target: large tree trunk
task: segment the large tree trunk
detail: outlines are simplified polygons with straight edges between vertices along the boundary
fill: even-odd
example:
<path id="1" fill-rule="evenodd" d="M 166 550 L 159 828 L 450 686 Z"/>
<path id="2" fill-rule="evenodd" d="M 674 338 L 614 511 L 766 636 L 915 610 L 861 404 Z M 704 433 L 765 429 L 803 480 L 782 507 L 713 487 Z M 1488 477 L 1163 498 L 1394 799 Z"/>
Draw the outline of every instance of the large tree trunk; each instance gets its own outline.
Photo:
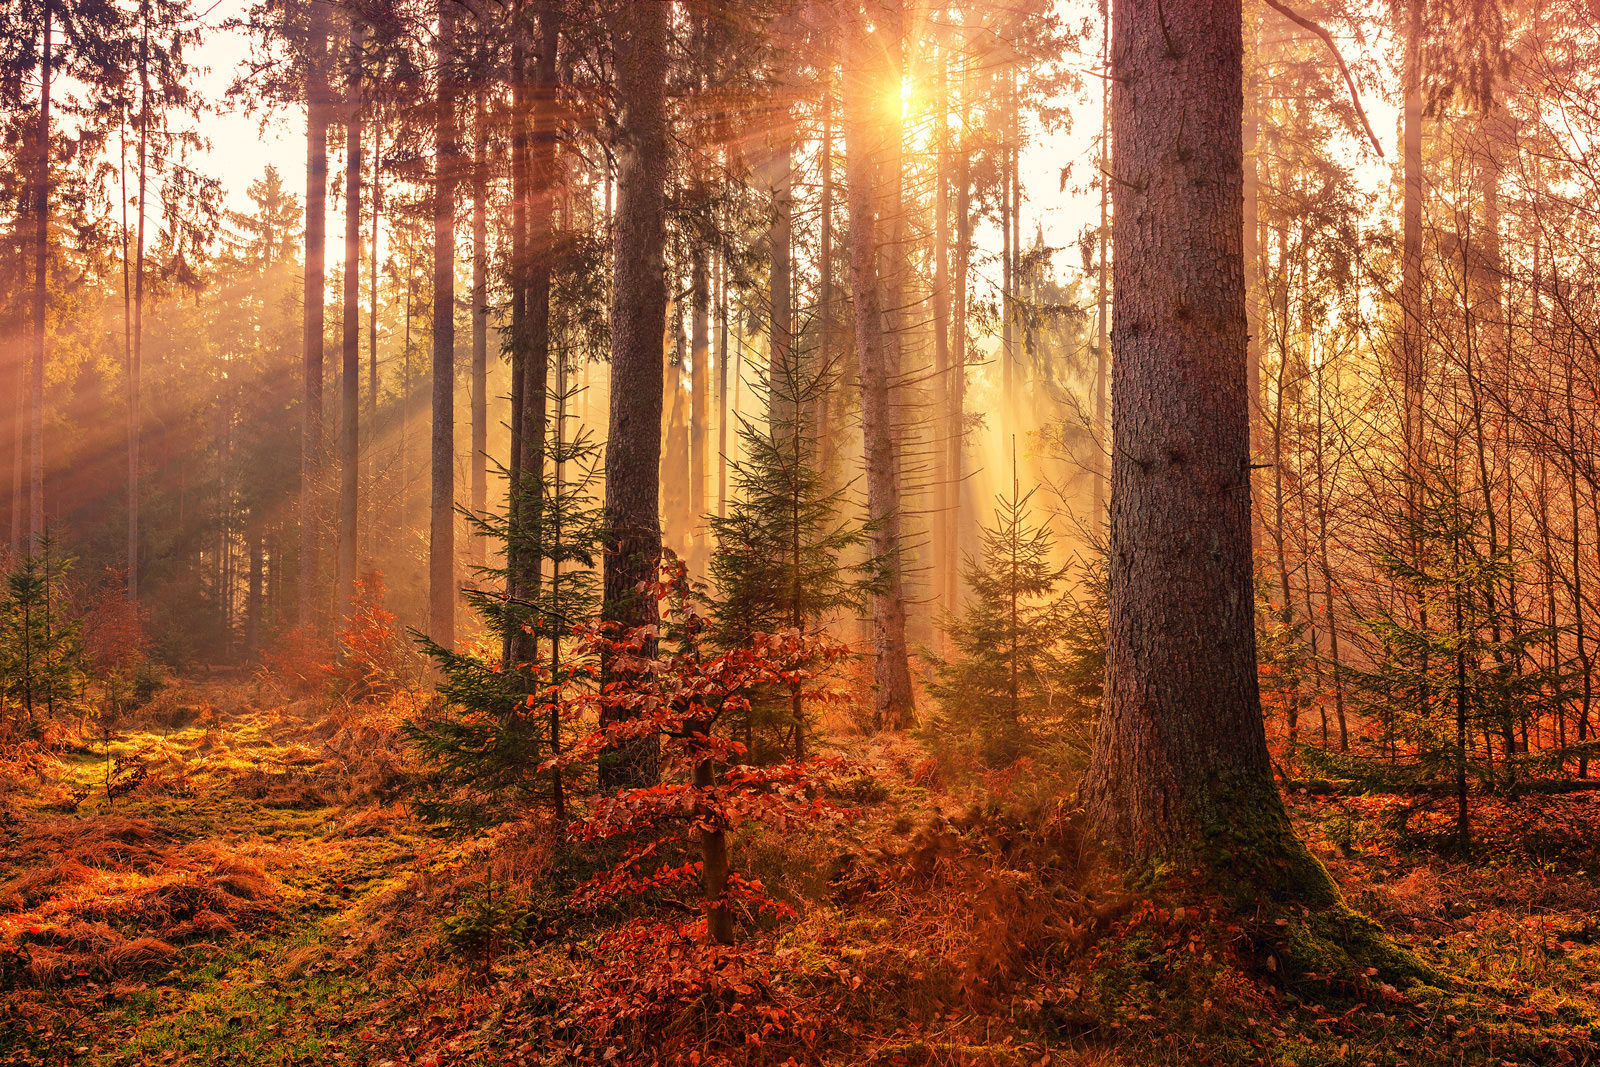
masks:
<path id="1" fill-rule="evenodd" d="M 1131 861 L 1167 860 L 1275 891 L 1284 877 L 1310 881 L 1320 869 L 1295 840 L 1271 772 L 1258 690 L 1253 621 L 1242 228 L 1241 14 L 1239 0 L 1165 6 L 1120 0 L 1114 6 L 1112 132 L 1116 153 L 1113 199 L 1114 279 L 1114 388 L 1107 699 L 1082 789 L 1093 831 Z M 1338 897 L 1323 872 L 1319 891 L 1331 901 Z M 1287 857 L 1297 860 L 1292 870 L 1273 866 Z"/>
<path id="2" fill-rule="evenodd" d="M 360 306 L 362 147 L 361 61 L 363 30 L 353 18 L 349 30 L 346 100 L 345 238 L 343 287 L 340 446 L 341 477 L 340 483 L 336 606 L 336 615 L 341 621 L 348 616 L 357 569 L 359 457 Z"/>
<path id="3" fill-rule="evenodd" d="M 320 525 L 320 483 L 322 432 L 326 198 L 327 182 L 327 131 L 330 107 L 326 72 L 327 16 L 325 0 L 311 0 L 310 11 L 311 24 L 307 76 L 307 163 L 304 280 L 303 399 L 300 469 L 298 616 L 301 626 L 312 624 L 315 581 L 317 575 Z"/>
<path id="4" fill-rule="evenodd" d="M 435 162 L 433 203 L 432 413 L 429 566 L 429 636 L 446 647 L 453 645 L 456 592 L 454 537 L 455 528 L 454 493 L 455 191 L 459 148 L 456 112 L 455 0 L 438 0 L 438 84 L 434 120 Z"/>
<path id="5" fill-rule="evenodd" d="M 625 627 L 651 626 L 658 618 L 655 597 L 640 594 L 639 584 L 654 579 L 660 558 L 659 485 L 663 383 L 662 340 L 666 329 L 665 228 L 665 186 L 668 169 L 668 125 L 665 84 L 669 45 L 669 6 L 661 3 L 624 4 L 611 18 L 621 115 L 616 138 L 617 200 L 613 235 L 612 372 L 605 486 L 604 620 Z M 654 782 L 659 776 L 659 742 L 653 739 L 632 743 L 601 760 L 600 785 L 608 789 Z M 617 680 L 619 666 L 612 656 L 602 665 L 607 680 Z"/>
<path id="6" fill-rule="evenodd" d="M 872 523 L 872 550 L 885 571 L 872 596 L 872 629 L 874 652 L 874 721 L 880 728 L 899 729 L 909 724 L 914 713 L 906 640 L 906 620 L 900 552 L 901 517 L 898 452 L 891 392 L 895 378 L 891 338 L 886 336 L 878 267 L 880 253 L 874 205 L 876 163 L 887 139 L 899 139 L 899 128 L 885 131 L 872 115 L 875 95 L 891 65 L 885 61 L 885 49 L 898 46 L 885 40 L 884 20 L 875 20 L 880 28 L 869 35 L 863 26 L 851 27 L 844 68 L 847 81 L 845 99 L 846 157 L 856 349 L 859 366 L 869 519 Z"/>
<path id="7" fill-rule="evenodd" d="M 31 552 L 38 552 L 44 532 L 43 390 L 46 356 L 46 328 L 49 209 L 50 197 L 50 115 L 52 71 L 53 2 L 46 0 L 44 7 L 40 68 L 41 82 L 37 135 L 37 154 L 32 206 L 34 227 L 33 350 L 29 404 L 30 478 L 29 524 Z"/>

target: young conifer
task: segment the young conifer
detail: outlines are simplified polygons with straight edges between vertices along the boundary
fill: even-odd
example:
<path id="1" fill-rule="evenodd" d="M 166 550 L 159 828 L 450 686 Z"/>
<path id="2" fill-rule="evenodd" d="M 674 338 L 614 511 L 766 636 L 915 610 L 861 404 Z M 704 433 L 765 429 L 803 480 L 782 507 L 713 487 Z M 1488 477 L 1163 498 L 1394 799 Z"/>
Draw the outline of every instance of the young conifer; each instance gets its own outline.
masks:
<path id="1" fill-rule="evenodd" d="M 992 523 L 981 528 L 981 556 L 968 556 L 962 570 L 972 592 L 960 616 L 949 622 L 947 633 L 955 654 L 932 657 L 935 673 L 930 689 L 953 726 L 975 732 L 984 759 L 991 764 L 1008 763 L 1020 755 L 1031 734 L 1037 736 L 1068 723 L 1080 734 L 1090 719 L 1081 715 L 1085 688 L 1094 685 L 1083 664 L 1103 655 L 1103 644 L 1095 645 L 1096 622 L 1102 618 L 1092 587 L 1075 599 L 1064 592 L 1071 568 L 1057 561 L 1055 536 L 1048 521 L 1036 522 L 1031 508 L 1035 490 L 1021 492 L 1013 461 L 1012 493 L 998 496 Z"/>
<path id="2" fill-rule="evenodd" d="M 741 460 L 729 466 L 733 490 L 725 515 L 708 517 L 716 548 L 708 568 L 716 593 L 712 605 L 716 641 L 724 648 L 746 647 L 756 635 L 789 632 L 812 637 L 830 617 L 862 608 L 880 569 L 868 558 L 868 528 L 846 516 L 846 485 L 833 485 L 819 465 L 819 429 L 815 418 L 835 376 L 831 368 L 813 366 L 793 355 L 756 385 L 769 416 L 765 425 L 740 418 Z M 796 759 L 804 757 L 808 713 L 797 682 L 781 693 L 755 694 L 745 729 L 746 748 L 758 749 L 757 733 L 787 735 L 785 747 Z"/>
<path id="3" fill-rule="evenodd" d="M 586 430 L 568 438 L 565 417 L 550 419 L 543 486 L 520 503 L 538 519 L 522 525 L 514 551 L 522 560 L 536 560 L 544 576 L 530 598 L 513 598 L 493 589 L 504 588 L 505 567 L 481 567 L 482 587 L 466 591 L 467 599 L 493 637 L 487 650 L 457 651 L 422 638 L 421 643 L 441 674 L 439 706 L 407 725 L 407 734 L 435 773 L 418 807 L 425 817 L 461 829 L 496 823 L 525 813 L 530 804 L 548 804 L 558 819 L 566 817 L 566 786 L 558 759 L 563 751 L 563 716 L 568 694 L 588 676 L 590 664 L 574 654 L 569 635 L 575 625 L 591 620 L 600 605 L 596 566 L 600 536 L 600 510 L 594 496 L 602 450 Z M 507 634 L 521 628 L 533 634 L 540 661 L 504 665 L 499 654 Z M 511 527 L 505 515 L 468 515 L 479 535 L 510 548 Z M 550 392 L 551 411 L 569 411 L 575 388 Z"/>

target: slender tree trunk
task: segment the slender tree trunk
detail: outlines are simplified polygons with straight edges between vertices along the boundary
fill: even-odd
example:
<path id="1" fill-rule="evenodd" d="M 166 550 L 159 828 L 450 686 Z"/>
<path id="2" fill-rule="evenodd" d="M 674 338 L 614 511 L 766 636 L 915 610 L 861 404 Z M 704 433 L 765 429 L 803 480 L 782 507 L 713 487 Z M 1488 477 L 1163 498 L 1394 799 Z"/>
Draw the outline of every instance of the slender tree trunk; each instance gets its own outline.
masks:
<path id="1" fill-rule="evenodd" d="M 46 328 L 49 212 L 51 180 L 50 165 L 50 114 L 52 79 L 53 0 L 44 1 L 40 71 L 41 82 L 37 134 L 37 152 L 32 205 L 34 226 L 33 355 L 29 410 L 30 461 L 29 552 L 38 553 L 44 533 L 43 391 L 46 356 Z"/>
<path id="2" fill-rule="evenodd" d="M 640 594 L 639 585 L 654 580 L 660 559 L 659 486 L 663 381 L 662 339 L 665 333 L 667 296 L 665 268 L 666 213 L 665 190 L 668 167 L 668 120 L 665 95 L 670 32 L 668 4 L 626 4 L 611 17 L 621 112 L 615 148 L 617 161 L 616 208 L 613 232 L 612 369 L 608 444 L 605 460 L 605 516 L 608 542 L 605 547 L 603 620 L 628 628 L 653 625 L 658 618 L 655 598 Z M 604 789 L 653 783 L 659 778 L 659 742 L 652 737 L 608 754 L 601 764 L 598 778 Z M 607 680 L 616 681 L 622 668 L 610 656 L 602 669 Z"/>
<path id="3" fill-rule="evenodd" d="M 1002 233 L 1002 283 L 1000 296 L 1001 336 L 1002 420 L 1010 421 L 1016 417 L 1015 394 L 1015 363 L 1013 349 L 1013 332 L 1015 280 L 1013 273 L 1014 258 L 1012 216 L 1012 184 L 1010 178 L 1010 145 L 1003 139 L 1009 135 L 1009 92 L 1006 107 L 1007 118 L 1000 148 L 1003 163 L 1001 167 L 1000 218 Z"/>
<path id="4" fill-rule="evenodd" d="M 834 183 L 833 163 L 834 143 L 832 66 L 823 73 L 824 83 L 820 107 L 822 130 L 820 153 L 819 251 L 818 262 L 819 277 L 817 310 L 818 322 L 818 369 L 823 385 L 817 424 L 818 466 L 825 478 L 836 450 L 831 431 L 831 411 L 837 387 L 834 371 L 833 332 L 833 241 Z"/>
<path id="5" fill-rule="evenodd" d="M 951 396 L 953 390 L 950 358 L 949 287 L 949 101 L 946 57 L 941 53 L 937 102 L 935 106 L 935 187 L 933 197 L 933 281 L 931 293 L 934 340 L 935 413 L 933 434 L 934 452 L 935 516 L 933 526 L 933 588 L 937 597 L 948 589 L 947 572 L 959 565 L 948 517 L 958 485 L 952 480 L 944 441 L 957 430 L 946 421 L 952 409 Z M 954 605 L 946 601 L 944 611 L 954 611 Z"/>
<path id="6" fill-rule="evenodd" d="M 429 636 L 446 647 L 453 645 L 456 596 L 454 482 L 455 210 L 456 172 L 459 160 L 456 81 L 455 0 L 439 0 L 437 8 L 439 24 L 437 49 L 438 81 L 434 118 L 433 257 L 431 489 L 429 555 Z"/>
<path id="7" fill-rule="evenodd" d="M 695 531 L 695 559 L 697 571 L 705 565 L 705 555 L 701 529 L 707 510 L 706 490 L 707 484 L 710 335 L 709 321 L 710 305 L 709 249 L 698 239 L 691 251 L 691 358 L 690 505 L 691 518 Z"/>
<path id="8" fill-rule="evenodd" d="M 303 387 L 300 480 L 298 616 L 301 626 L 312 625 L 321 527 L 320 491 L 323 407 L 323 362 L 325 299 L 325 241 L 327 178 L 327 133 L 330 105 L 326 66 L 327 38 L 328 34 L 326 0 L 311 0 L 309 8 L 311 24 L 307 74 L 307 163 L 304 280 Z"/>
<path id="9" fill-rule="evenodd" d="M 914 713 L 906 640 L 906 615 L 902 579 L 899 462 L 892 398 L 897 368 L 893 367 L 892 338 L 886 336 L 883 292 L 878 274 L 879 249 L 874 173 L 881 158 L 899 154 L 885 151 L 901 136 L 897 127 L 886 131 L 873 119 L 874 75 L 894 67 L 884 58 L 898 43 L 884 41 L 897 21 L 892 13 L 870 34 L 861 26 L 851 33 L 844 70 L 850 83 L 845 96 L 846 158 L 851 240 L 851 268 L 857 358 L 859 366 L 869 519 L 872 523 L 872 549 L 884 572 L 872 598 L 872 630 L 874 653 L 874 721 L 880 728 L 901 729 L 910 724 Z"/>
<path id="10" fill-rule="evenodd" d="M 1400 297 L 1403 424 L 1402 430 L 1408 518 L 1413 529 L 1420 505 L 1421 461 L 1423 445 L 1422 392 L 1424 334 L 1421 326 L 1422 302 L 1422 203 L 1424 187 L 1422 149 L 1423 92 L 1421 74 L 1422 2 L 1410 3 L 1403 72 L 1404 94 L 1402 124 L 1402 273 Z M 1420 552 L 1420 545 L 1411 545 L 1414 564 Z"/>
<path id="11" fill-rule="evenodd" d="M 513 483 L 515 490 L 513 543 L 517 546 L 511 573 L 514 584 L 513 596 L 525 604 L 537 601 L 541 582 L 542 506 L 549 390 L 548 381 L 551 349 L 550 326 L 550 298 L 553 269 L 553 186 L 557 140 L 555 108 L 559 36 L 559 12 L 556 4 L 542 3 L 539 8 L 539 49 L 535 62 L 530 115 L 521 163 L 526 194 L 524 258 L 518 269 L 522 315 L 521 328 L 513 340 L 521 359 L 514 368 L 520 397 L 515 413 Z M 538 657 L 538 638 L 525 627 L 512 635 L 511 662 L 531 665 Z"/>
<path id="12" fill-rule="evenodd" d="M 528 359 L 528 291 L 532 266 L 528 231 L 532 101 L 525 41 L 526 5 L 519 0 L 514 9 L 518 32 L 514 35 L 511 51 L 511 98 L 509 171 L 511 180 L 510 273 L 510 364 L 511 382 L 507 506 L 508 528 L 505 544 L 506 592 L 509 614 L 521 614 L 516 602 L 527 600 L 524 588 L 528 583 L 524 532 L 530 520 L 523 480 L 525 389 Z M 530 660 L 529 638 L 517 629 L 503 633 L 502 668 L 507 671 Z"/>
<path id="13" fill-rule="evenodd" d="M 1243 224 L 1242 229 L 1248 339 L 1247 344 L 1247 393 L 1251 407 L 1252 441 L 1258 436 L 1261 399 L 1260 384 L 1260 315 L 1257 301 L 1260 269 L 1259 217 L 1259 194 L 1260 182 L 1258 164 L 1260 123 L 1259 104 L 1261 77 L 1261 62 L 1257 45 L 1246 85 L 1243 105 L 1244 121 Z M 1250 39 L 1257 38 L 1253 16 L 1245 28 Z"/>
<path id="14" fill-rule="evenodd" d="M 348 618 L 357 567 L 359 463 L 360 297 L 362 157 L 362 57 L 364 30 L 353 16 L 349 30 L 346 96 L 345 246 L 343 287 L 340 448 L 341 476 L 340 487 L 336 606 L 339 620 Z"/>
<path id="15" fill-rule="evenodd" d="M 1096 366 L 1092 407 L 1094 480 L 1092 520 L 1097 528 L 1105 514 L 1107 482 L 1106 474 L 1107 446 L 1107 389 L 1109 382 L 1109 256 L 1110 232 L 1108 214 L 1111 193 L 1110 112 L 1111 85 L 1110 72 L 1110 3 L 1106 7 L 1102 47 L 1102 119 L 1099 152 L 1100 221 L 1097 236 L 1097 321 Z M 1254 207 L 1247 187 L 1246 210 L 1247 230 Z M 1247 279 L 1252 268 L 1251 258 L 1246 256 Z M 1255 339 L 1252 332 L 1252 354 Z"/>
<path id="16" fill-rule="evenodd" d="M 772 221 L 769 231 L 770 280 L 768 326 L 770 344 L 769 383 L 769 428 L 774 437 L 794 432 L 797 414 L 787 398 L 794 392 L 799 380 L 794 349 L 792 325 L 792 247 L 794 207 L 792 146 L 785 117 L 781 120 L 771 165 L 773 173 L 771 189 Z"/>
<path id="17" fill-rule="evenodd" d="M 375 115 L 372 123 L 374 138 L 371 190 L 371 228 L 368 284 L 369 288 L 367 425 L 369 429 L 367 451 L 368 480 L 365 527 L 367 547 L 366 556 L 369 566 L 377 550 L 374 501 L 378 494 L 376 471 L 376 444 L 378 436 L 379 371 L 378 367 L 379 321 L 378 280 L 380 272 L 378 246 L 381 216 L 382 164 L 382 117 Z"/>
<path id="18" fill-rule="evenodd" d="M 471 426 L 472 452 L 470 464 L 471 512 L 481 517 L 487 510 L 487 278 L 488 274 L 487 221 L 488 175 L 487 146 L 487 110 L 485 89 L 480 85 L 475 93 L 473 131 L 472 215 L 472 305 Z M 472 538 L 471 559 L 476 567 L 487 565 L 487 540 L 476 533 Z"/>
<path id="19" fill-rule="evenodd" d="M 1197 865 L 1221 881 L 1274 889 L 1293 879 L 1309 883 L 1295 888 L 1332 902 L 1338 895 L 1328 878 L 1295 840 L 1272 775 L 1258 691 L 1253 612 L 1248 467 L 1247 327 L 1242 256 L 1242 48 L 1240 0 L 1164 7 L 1119 0 L 1114 4 L 1112 130 L 1116 151 L 1113 203 L 1115 345 L 1107 696 L 1082 789 L 1093 832 L 1134 862 L 1156 858 Z M 1218 835 L 1236 836 L 1254 855 L 1232 855 Z"/>
<path id="20" fill-rule="evenodd" d="M 726 517 L 729 431 L 729 405 L 728 386 L 729 370 L 728 337 L 729 331 L 726 256 L 719 256 L 717 294 L 718 324 L 717 386 L 718 405 L 718 517 Z"/>
<path id="21" fill-rule="evenodd" d="M 139 552 L 142 357 L 146 202 L 148 187 L 148 128 L 150 115 L 149 98 L 148 39 L 149 8 L 147 0 L 142 0 L 140 7 L 141 32 L 139 54 L 140 103 L 138 157 L 134 303 L 132 337 L 128 349 L 127 541 L 127 591 L 130 601 L 138 598 Z M 124 283 L 126 299 L 126 249 L 124 245 Z M 126 232 L 126 202 L 124 198 L 124 228 Z"/>
<path id="22" fill-rule="evenodd" d="M 702 864 L 702 889 L 707 908 L 707 939 L 716 944 L 732 944 L 734 936 L 732 911 L 726 899 L 730 868 L 725 826 L 708 812 L 703 812 L 700 821 L 703 827 L 698 831 Z M 693 784 L 698 791 L 709 791 L 715 787 L 715 763 L 710 757 L 698 757 L 694 761 Z M 705 726 L 698 729 L 699 736 L 705 736 Z"/>
<path id="23" fill-rule="evenodd" d="M 952 377 L 949 454 L 949 476 L 954 487 L 948 521 L 952 551 L 959 561 L 975 540 L 972 518 L 974 510 L 968 506 L 965 457 L 966 427 L 967 346 L 970 268 L 972 248 L 971 215 L 972 180 L 971 175 L 972 147 L 968 139 L 971 130 L 973 85 L 969 57 L 964 56 L 962 79 L 962 140 L 956 164 L 956 236 L 952 328 Z M 946 602 L 952 612 L 958 610 L 961 590 L 960 565 L 946 573 Z"/>
<path id="24" fill-rule="evenodd" d="M 249 560 L 247 599 L 246 659 L 253 663 L 259 658 L 263 611 L 263 569 L 264 565 L 263 548 L 263 534 L 261 520 L 252 510 L 247 529 Z"/>
<path id="25" fill-rule="evenodd" d="M 1315 458 L 1317 486 L 1317 533 L 1318 559 L 1322 582 L 1323 606 L 1328 634 L 1340 752 L 1349 752 L 1348 727 L 1344 699 L 1340 636 L 1334 598 L 1334 581 L 1330 558 L 1329 494 L 1325 455 L 1325 388 L 1327 363 L 1318 362 L 1316 370 Z"/>

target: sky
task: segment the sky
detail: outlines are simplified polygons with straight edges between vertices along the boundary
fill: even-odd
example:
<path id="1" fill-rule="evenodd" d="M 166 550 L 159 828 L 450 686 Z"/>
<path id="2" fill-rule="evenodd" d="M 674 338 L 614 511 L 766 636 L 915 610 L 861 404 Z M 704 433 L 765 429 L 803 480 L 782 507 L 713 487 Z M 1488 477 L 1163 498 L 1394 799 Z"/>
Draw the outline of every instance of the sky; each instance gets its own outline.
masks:
<path id="1" fill-rule="evenodd" d="M 1030 246 L 1038 231 L 1053 250 L 1056 276 L 1065 282 L 1082 269 L 1077 235 L 1099 223 L 1098 191 L 1092 188 L 1101 112 L 1098 38 L 1098 34 L 1083 42 L 1087 54 L 1064 56 L 1064 63 L 1084 76 L 1082 91 L 1052 104 L 1070 113 L 1069 129 L 1046 131 L 1029 122 L 1021 164 L 1025 201 L 1022 220 L 1023 241 Z M 206 95 L 224 109 L 205 123 L 211 146 L 202 167 L 221 178 L 231 208 L 247 207 L 246 188 L 269 164 L 277 166 L 289 191 L 302 195 L 305 175 L 304 113 L 302 108 L 279 108 L 267 114 L 227 109 L 226 89 L 250 51 L 244 31 L 225 27 L 229 20 L 244 16 L 251 0 L 219 0 L 203 14 L 209 28 L 193 59 L 206 70 L 202 82 Z M 1347 60 L 1367 77 L 1361 100 L 1385 149 L 1381 160 L 1352 135 L 1348 141 L 1359 182 L 1371 191 L 1391 183 L 1397 136 L 1397 109 L 1370 83 L 1373 76 L 1388 81 L 1386 42 L 1368 42 L 1381 48 L 1367 53 L 1331 25 Z M 1059 0 L 1056 11 L 1069 26 L 1099 22 L 1095 0 Z M 342 225 L 328 225 L 328 263 L 338 263 L 342 254 Z M 974 235 L 979 246 L 998 253 L 999 231 L 994 226 L 980 225 Z M 1262 32 L 1298 32 L 1269 11 L 1263 11 Z M 331 169 L 337 175 L 339 139 L 334 139 Z M 1061 172 L 1070 165 L 1071 181 L 1062 189 Z M 330 211 L 338 211 L 339 203 L 330 200 Z"/>
<path id="2" fill-rule="evenodd" d="M 269 164 L 278 167 L 286 187 L 297 196 L 303 195 L 305 175 L 304 110 L 282 107 L 269 114 L 247 114 L 241 109 L 227 110 L 226 90 L 249 53 L 249 41 L 242 30 L 226 28 L 228 20 L 243 16 L 251 0 L 220 0 L 203 15 L 209 28 L 192 59 L 206 70 L 201 83 L 204 94 L 224 110 L 208 119 L 204 129 L 211 143 L 201 168 L 221 178 L 230 207 L 241 209 L 248 205 L 246 188 Z M 1085 186 L 1092 172 L 1100 119 L 1098 80 L 1088 77 L 1088 99 L 1071 101 L 1075 115 L 1071 131 L 1042 133 L 1034 125 L 1021 164 L 1026 201 L 1022 223 L 1025 243 L 1031 243 L 1036 229 L 1042 227 L 1048 244 L 1066 249 L 1057 258 L 1063 270 L 1078 269 L 1077 236 L 1082 227 L 1098 223 L 1098 194 L 1086 189 L 1059 190 L 1061 168 L 1071 160 L 1073 186 Z M 329 263 L 337 262 L 342 253 L 342 226 L 328 226 Z M 1091 4 L 1061 3 L 1061 11 L 1076 21 L 1093 8 Z M 1081 71 L 1098 65 L 1098 54 L 1085 57 L 1070 56 L 1067 61 Z M 987 237 L 999 241 L 997 229 Z M 979 232 L 978 241 L 986 243 L 986 236 Z"/>

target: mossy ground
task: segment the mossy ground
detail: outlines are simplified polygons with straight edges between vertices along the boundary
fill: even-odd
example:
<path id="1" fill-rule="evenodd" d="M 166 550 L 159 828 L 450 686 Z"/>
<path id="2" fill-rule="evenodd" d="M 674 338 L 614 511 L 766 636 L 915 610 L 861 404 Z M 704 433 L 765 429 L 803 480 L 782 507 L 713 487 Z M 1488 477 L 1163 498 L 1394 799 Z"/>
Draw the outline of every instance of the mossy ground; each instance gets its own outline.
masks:
<path id="1" fill-rule="evenodd" d="M 603 975 L 608 918 L 569 925 L 549 907 L 550 842 L 511 831 L 459 846 L 437 840 L 405 812 L 403 766 L 371 714 L 250 694 L 248 681 L 190 688 L 195 721 L 130 727 L 112 745 L 112 769 L 145 760 L 146 777 L 112 804 L 96 793 L 107 764 L 96 745 L 25 772 L 0 803 L 0 941 L 77 961 L 44 974 L 0 973 L 0 1062 L 87 1067 L 140 1064 L 319 1065 L 642 1063 L 700 1052 L 701 1062 L 847 1064 L 1348 1065 L 1555 1064 L 1596 1062 L 1600 999 L 1600 802 L 1584 794 L 1540 800 L 1537 820 L 1508 804 L 1482 811 L 1480 851 L 1469 864 L 1430 849 L 1426 818 L 1402 841 L 1384 817 L 1394 798 L 1289 798 L 1305 861 L 1327 868 L 1343 891 L 1339 904 L 1245 906 L 1168 882 L 1136 892 L 1082 865 L 1075 812 L 1051 800 L 1040 767 L 959 777 L 915 739 L 833 739 L 865 769 L 840 795 L 858 811 L 852 823 L 804 839 L 771 834 L 739 842 L 737 856 L 800 916 L 746 934 L 763 978 L 752 983 L 749 1008 L 782 1007 L 797 1023 L 794 1036 L 755 1046 L 725 1002 L 692 1001 L 658 1033 L 597 1037 L 579 1009 Z M 471 917 L 483 884 L 510 886 L 509 911 L 491 909 L 477 940 L 446 934 L 444 920 Z M 233 911 L 196 926 L 200 899 Z M 87 919 L 103 922 L 118 941 L 94 941 Z M 1410 982 L 1396 980 L 1396 959 L 1420 964 Z M 144 937 L 167 947 L 135 954 Z M 162 864 L 188 864 L 177 881 Z"/>

